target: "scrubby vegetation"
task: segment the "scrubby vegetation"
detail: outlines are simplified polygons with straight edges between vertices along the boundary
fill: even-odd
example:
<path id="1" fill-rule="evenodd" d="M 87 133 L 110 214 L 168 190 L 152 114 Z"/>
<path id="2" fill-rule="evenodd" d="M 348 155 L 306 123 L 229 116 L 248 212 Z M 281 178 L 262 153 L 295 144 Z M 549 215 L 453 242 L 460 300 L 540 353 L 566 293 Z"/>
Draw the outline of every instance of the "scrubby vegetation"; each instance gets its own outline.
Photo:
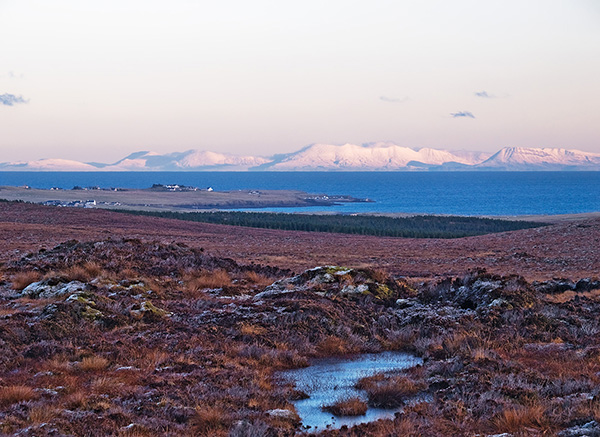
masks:
<path id="1" fill-rule="evenodd" d="M 421 381 L 415 380 L 414 376 L 396 375 L 377 374 L 377 375 L 362 378 L 356 385 L 357 389 L 364 390 L 368 395 L 368 401 L 371 406 L 382 408 L 395 408 L 403 405 L 405 401 L 426 388 L 426 384 Z"/>
<path id="2" fill-rule="evenodd" d="M 349 398 L 345 398 L 338 400 L 332 404 L 323 407 L 323 410 L 331 413 L 336 416 L 356 416 L 365 415 L 368 408 L 367 403 L 358 397 L 351 397 Z"/>
<path id="3" fill-rule="evenodd" d="M 301 231 L 324 232 L 399 237 L 422 238 L 456 238 L 544 226 L 538 222 L 514 221 L 474 217 L 452 216 L 441 216 L 423 215 L 407 217 L 366 216 L 348 215 L 328 215 L 273 213 L 235 212 L 198 212 L 191 213 L 169 212 L 127 211 L 134 214 L 200 222 L 261 228 Z"/>
<path id="4" fill-rule="evenodd" d="M 423 358 L 423 365 L 399 373 L 376 375 L 358 382 L 368 395 L 368 406 L 402 406 L 404 411 L 395 418 L 337 430 L 324 430 L 320 434 L 332 436 L 445 435 L 485 435 L 509 432 L 518 435 L 595 435 L 600 419 L 600 281 L 592 278 L 575 281 L 564 279 L 532 284 L 517 276 L 499 276 L 476 270 L 461 278 L 444 278 L 423 282 L 389 276 L 385 271 L 325 266 L 298 273 L 257 265 L 243 265 L 181 245 L 133 240 L 107 240 L 83 243 L 71 241 L 3 265 L 0 298 L 0 433 L 26 435 L 129 435 L 292 436 L 303 429 L 292 402 L 306 395 L 276 376 L 278 370 L 308 366 L 311 358 L 388 350 L 405 350 Z M 365 404 L 351 399 L 332 399 L 332 414 L 360 414 Z"/>

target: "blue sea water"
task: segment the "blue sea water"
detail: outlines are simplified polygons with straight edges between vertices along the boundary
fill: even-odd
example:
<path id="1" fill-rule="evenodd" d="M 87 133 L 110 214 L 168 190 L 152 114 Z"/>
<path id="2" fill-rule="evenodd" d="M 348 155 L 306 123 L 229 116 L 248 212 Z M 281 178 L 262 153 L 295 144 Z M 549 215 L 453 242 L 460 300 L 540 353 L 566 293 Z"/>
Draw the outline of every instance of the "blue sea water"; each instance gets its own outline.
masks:
<path id="1" fill-rule="evenodd" d="M 353 203 L 337 205 L 333 207 L 266 209 L 272 211 L 334 211 L 344 213 L 356 213 L 373 212 L 396 213 L 400 212 L 467 215 L 501 215 L 562 214 L 600 211 L 600 172 L 0 172 L 0 185 L 28 185 L 35 188 L 46 188 L 57 187 L 69 189 L 77 185 L 82 186 L 146 188 L 156 183 L 165 184 L 180 184 L 205 188 L 209 186 L 218 191 L 244 189 L 292 189 L 315 193 L 346 195 L 372 199 L 374 203 Z"/>

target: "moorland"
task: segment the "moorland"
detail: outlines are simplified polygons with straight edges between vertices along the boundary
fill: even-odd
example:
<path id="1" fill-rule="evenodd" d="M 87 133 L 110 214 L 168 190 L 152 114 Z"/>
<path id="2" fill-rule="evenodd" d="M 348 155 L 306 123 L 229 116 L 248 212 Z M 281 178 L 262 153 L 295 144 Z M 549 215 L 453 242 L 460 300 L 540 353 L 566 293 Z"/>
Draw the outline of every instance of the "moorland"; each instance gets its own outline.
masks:
<path id="1" fill-rule="evenodd" d="M 406 351 L 422 359 L 423 364 L 398 373 L 378 375 L 360 383 L 368 395 L 366 401 L 323 405 L 334 414 L 356 414 L 375 405 L 403 406 L 397 417 L 348 428 L 321 430 L 318 435 L 564 435 L 598 435 L 600 416 L 600 293 L 599 268 L 600 220 L 586 218 L 557 221 L 548 226 L 452 239 L 403 238 L 248 228 L 135 215 L 92 209 L 60 208 L 4 201 L 0 205 L 0 347 L 0 432 L 10 435 L 182 435 L 285 436 L 306 433 L 292 403 L 303 394 L 277 376 L 280 370 L 309 366 L 314 358 L 386 351 Z"/>

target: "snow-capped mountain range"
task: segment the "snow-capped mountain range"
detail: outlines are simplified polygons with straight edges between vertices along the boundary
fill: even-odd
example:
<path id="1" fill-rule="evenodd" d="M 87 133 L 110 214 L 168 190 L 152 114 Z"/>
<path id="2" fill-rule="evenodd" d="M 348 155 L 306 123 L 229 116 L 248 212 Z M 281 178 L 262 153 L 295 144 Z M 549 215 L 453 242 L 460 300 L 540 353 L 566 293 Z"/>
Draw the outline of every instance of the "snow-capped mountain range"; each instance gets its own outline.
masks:
<path id="1" fill-rule="evenodd" d="M 353 171 L 478 170 L 522 171 L 531 170 L 600 170 L 600 154 L 560 148 L 534 148 L 506 147 L 493 154 L 483 152 L 438 150 L 429 148 L 413 149 L 386 142 L 361 145 L 349 144 L 340 145 L 314 144 L 295 152 L 268 157 L 242 156 L 195 150 L 165 154 L 144 151 L 133 153 L 114 163 L 90 163 L 61 159 L 46 159 L 0 163 L 0 171 L 201 171 L 205 170 L 292 171 Z"/>

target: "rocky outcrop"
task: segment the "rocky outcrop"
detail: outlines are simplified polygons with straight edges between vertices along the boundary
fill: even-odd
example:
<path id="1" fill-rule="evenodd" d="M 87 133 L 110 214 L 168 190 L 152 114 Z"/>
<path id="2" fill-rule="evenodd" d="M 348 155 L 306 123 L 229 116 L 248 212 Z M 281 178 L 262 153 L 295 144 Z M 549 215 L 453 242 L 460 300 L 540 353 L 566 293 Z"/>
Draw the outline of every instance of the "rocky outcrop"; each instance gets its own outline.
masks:
<path id="1" fill-rule="evenodd" d="M 291 293 L 306 291 L 322 296 L 344 296 L 349 297 L 370 296 L 392 306 L 397 299 L 411 295 L 414 291 L 407 282 L 397 279 L 393 279 L 383 273 L 365 269 L 357 269 L 335 266 L 320 266 L 305 271 L 298 275 L 276 281 L 254 297 L 257 299 L 272 298 Z"/>
<path id="2" fill-rule="evenodd" d="M 87 289 L 88 285 L 78 281 L 63 282 L 58 278 L 51 278 L 39 282 L 35 282 L 24 288 L 20 294 L 21 296 L 31 298 L 41 298 L 39 299 L 54 298 L 64 296 L 70 296 L 77 292 L 83 291 Z"/>

